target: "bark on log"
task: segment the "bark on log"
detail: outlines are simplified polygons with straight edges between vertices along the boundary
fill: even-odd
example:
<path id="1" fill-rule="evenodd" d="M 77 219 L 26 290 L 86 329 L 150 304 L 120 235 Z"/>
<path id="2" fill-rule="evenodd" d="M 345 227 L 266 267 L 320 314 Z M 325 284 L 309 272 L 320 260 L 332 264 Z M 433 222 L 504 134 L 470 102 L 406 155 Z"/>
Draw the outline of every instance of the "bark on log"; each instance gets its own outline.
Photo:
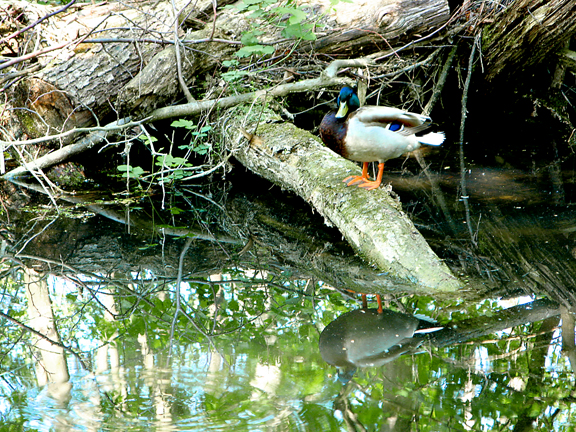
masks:
<path id="1" fill-rule="evenodd" d="M 154 110 L 163 107 L 173 101 L 182 91 L 176 71 L 177 64 L 175 46 L 170 46 L 157 54 L 132 80 L 125 85 L 119 93 L 116 105 L 119 111 L 124 115 L 136 118 L 144 118 Z M 190 34 L 186 39 L 190 41 L 201 40 L 207 41 L 197 45 L 198 51 L 192 52 L 181 51 L 182 59 L 182 74 L 188 86 L 192 85 L 197 77 L 208 71 L 213 69 L 223 60 L 229 58 L 238 47 L 235 45 L 208 41 L 211 34 L 211 29 L 204 29 Z M 217 32 L 216 36 L 221 36 Z"/>
<path id="2" fill-rule="evenodd" d="M 401 286 L 418 286 L 439 292 L 454 291 L 461 286 L 460 281 L 452 275 L 449 269 L 430 248 L 406 214 L 402 212 L 400 203 L 393 199 L 387 191 L 380 189 L 369 191 L 343 185 L 342 178 L 354 173 L 361 174 L 357 165 L 338 156 L 319 142 L 318 138 L 288 123 L 262 125 L 258 127 L 257 136 L 253 136 L 249 143 L 239 147 L 234 154 L 248 168 L 278 185 L 293 191 L 306 200 L 325 217 L 326 221 L 336 226 L 356 251 L 366 260 L 388 275 L 391 281 Z"/>
<path id="3" fill-rule="evenodd" d="M 447 0 L 400 0 L 396 1 L 384 0 L 362 0 L 351 2 L 340 2 L 333 8 L 329 1 L 320 0 L 313 3 L 322 5 L 321 11 L 327 14 L 326 19 L 321 20 L 324 27 L 317 40 L 309 46 L 316 51 L 330 53 L 347 54 L 354 57 L 376 51 L 386 51 L 399 42 L 406 42 L 435 31 L 448 21 L 451 14 Z"/>
<path id="4" fill-rule="evenodd" d="M 511 4 L 501 14 L 497 15 L 494 23 L 483 30 L 483 59 L 486 69 L 486 79 L 491 80 L 500 77 L 505 80 L 512 77 L 516 73 L 542 63 L 545 58 L 563 48 L 565 43 L 576 34 L 576 3 L 572 0 L 517 0 Z"/>
<path id="5" fill-rule="evenodd" d="M 212 9 L 212 1 L 206 0 L 195 5 L 196 14 L 192 14 L 191 7 L 183 0 L 178 0 L 174 12 L 170 1 L 159 2 L 144 8 L 132 8 L 121 3 L 84 5 L 73 13 L 65 16 L 54 15 L 37 27 L 42 39 L 49 42 L 41 49 L 48 49 L 70 42 L 69 46 L 53 52 L 51 56 L 38 56 L 42 69 L 33 76 L 20 80 L 17 86 L 11 88 L 11 106 L 16 108 L 5 122 L 12 136 L 19 138 L 25 135 L 32 138 L 69 130 L 75 127 L 87 127 L 103 122 L 114 109 L 118 95 L 134 77 L 138 77 L 144 65 L 151 63 L 154 56 L 165 49 L 163 44 L 174 41 L 174 14 L 180 12 L 181 19 L 205 15 L 206 11 Z M 148 112 L 155 108 L 174 101 L 181 92 L 176 73 L 174 49 L 170 47 L 167 52 L 156 64 L 163 64 L 170 67 L 170 71 L 157 67 L 155 76 L 156 88 L 151 92 L 158 100 L 155 106 L 147 107 Z M 59 8 L 41 8 L 21 2 L 0 2 L 2 8 L 30 14 L 26 19 L 30 23 Z M 187 68 L 185 76 L 189 84 L 199 68 Z M 141 90 L 148 77 L 135 79 Z M 14 46 L 13 50 L 25 52 L 25 48 Z M 184 67 L 189 63 L 199 64 L 197 55 L 194 62 L 184 62 Z M 122 107 L 132 109 L 132 105 L 125 103 Z M 63 143 L 69 143 L 74 137 L 68 137 Z M 179 39 L 185 35 L 180 28 Z M 214 53 L 209 51 L 204 58 Z M 101 33 L 90 33 L 97 29 Z"/>

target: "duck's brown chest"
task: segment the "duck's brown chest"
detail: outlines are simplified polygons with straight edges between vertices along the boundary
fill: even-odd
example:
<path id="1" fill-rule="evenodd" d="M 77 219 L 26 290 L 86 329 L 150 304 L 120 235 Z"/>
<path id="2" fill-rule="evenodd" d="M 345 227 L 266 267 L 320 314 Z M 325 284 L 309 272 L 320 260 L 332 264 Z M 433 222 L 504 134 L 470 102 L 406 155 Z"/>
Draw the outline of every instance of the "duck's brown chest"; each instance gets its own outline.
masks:
<path id="1" fill-rule="evenodd" d="M 347 122 L 344 120 L 340 120 L 335 117 L 336 112 L 331 112 L 326 114 L 321 123 L 319 129 L 319 133 L 322 140 L 326 146 L 335 152 L 346 158 L 347 154 L 345 147 L 345 142 Z"/>

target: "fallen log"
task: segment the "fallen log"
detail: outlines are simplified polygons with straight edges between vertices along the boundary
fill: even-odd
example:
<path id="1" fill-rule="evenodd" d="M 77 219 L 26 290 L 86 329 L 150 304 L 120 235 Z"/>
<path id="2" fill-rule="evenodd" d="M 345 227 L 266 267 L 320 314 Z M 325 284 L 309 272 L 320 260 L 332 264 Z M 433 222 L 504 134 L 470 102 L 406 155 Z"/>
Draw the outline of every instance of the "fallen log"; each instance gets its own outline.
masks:
<path id="1" fill-rule="evenodd" d="M 401 286 L 417 286 L 427 288 L 437 293 L 454 291 L 461 287 L 461 283 L 450 271 L 446 264 L 438 258 L 401 208 L 401 204 L 382 188 L 371 191 L 345 186 L 341 179 L 351 174 L 360 174 L 359 166 L 335 154 L 321 143 L 318 138 L 290 123 L 259 124 L 256 135 L 245 132 L 246 139 L 233 150 L 234 156 L 251 170 L 285 189 L 291 190 L 307 201 L 326 219 L 326 223 L 335 225 L 360 256 L 386 274 L 392 282 Z"/>
<path id="2" fill-rule="evenodd" d="M 494 23 L 484 28 L 482 35 L 482 50 L 487 80 L 493 80 L 499 77 L 503 80 L 516 80 L 515 74 L 526 70 L 542 63 L 544 59 L 560 51 L 564 46 L 576 33 L 576 20 L 574 16 L 574 0 L 516 0 L 494 18 Z"/>
<path id="3" fill-rule="evenodd" d="M 447 0 L 428 0 L 424 2 L 415 0 L 393 1 L 386 0 L 366 1 L 340 2 L 334 6 L 330 0 L 315 0 L 314 3 L 322 5 L 321 11 L 325 14 L 320 20 L 323 27 L 318 39 L 308 47 L 318 52 L 345 54 L 352 56 L 364 55 L 376 51 L 386 51 L 399 43 L 412 43 L 423 36 L 434 33 L 447 23 L 450 17 L 450 9 Z"/>

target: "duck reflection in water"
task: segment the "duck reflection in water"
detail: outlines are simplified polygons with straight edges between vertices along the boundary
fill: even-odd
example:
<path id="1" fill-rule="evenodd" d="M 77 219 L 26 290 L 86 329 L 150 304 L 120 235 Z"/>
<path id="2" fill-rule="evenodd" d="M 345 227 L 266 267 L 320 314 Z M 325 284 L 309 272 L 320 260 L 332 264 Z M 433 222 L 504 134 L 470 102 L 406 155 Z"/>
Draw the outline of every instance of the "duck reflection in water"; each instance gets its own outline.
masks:
<path id="1" fill-rule="evenodd" d="M 442 329 L 432 322 L 410 315 L 382 308 L 380 296 L 377 296 L 379 309 L 367 309 L 366 295 L 362 295 L 363 301 L 363 307 L 344 314 L 329 324 L 322 332 L 319 339 L 319 348 L 323 360 L 339 369 L 338 378 L 342 383 L 347 383 L 353 376 L 358 367 L 380 366 L 394 360 L 400 356 L 415 349 L 425 341 L 424 335 Z"/>

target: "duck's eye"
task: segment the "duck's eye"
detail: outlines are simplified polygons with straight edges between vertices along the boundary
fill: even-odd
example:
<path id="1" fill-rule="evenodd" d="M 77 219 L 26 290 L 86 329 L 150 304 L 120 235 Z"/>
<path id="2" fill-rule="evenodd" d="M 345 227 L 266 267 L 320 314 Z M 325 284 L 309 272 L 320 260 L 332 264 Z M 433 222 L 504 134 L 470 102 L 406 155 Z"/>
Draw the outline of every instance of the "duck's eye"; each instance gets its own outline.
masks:
<path id="1" fill-rule="evenodd" d="M 404 127 L 403 126 L 401 123 L 397 122 L 393 122 L 391 123 L 390 123 L 388 128 L 389 128 L 390 131 L 395 132 L 400 130 Z"/>

